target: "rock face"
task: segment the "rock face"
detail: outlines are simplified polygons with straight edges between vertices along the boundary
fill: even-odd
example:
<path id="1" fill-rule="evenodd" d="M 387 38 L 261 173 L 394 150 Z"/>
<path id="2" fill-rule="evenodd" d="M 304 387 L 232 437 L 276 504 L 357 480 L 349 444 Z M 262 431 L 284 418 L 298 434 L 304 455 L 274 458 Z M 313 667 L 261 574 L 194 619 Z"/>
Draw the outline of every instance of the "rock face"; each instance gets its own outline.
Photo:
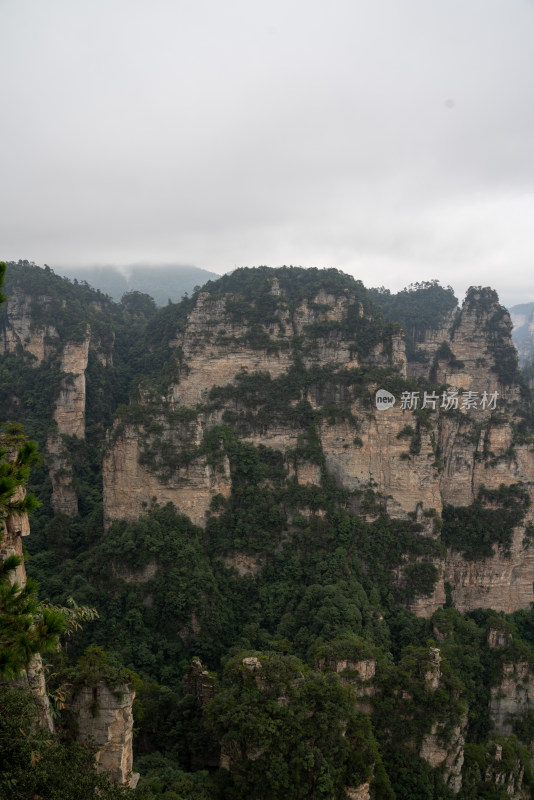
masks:
<path id="1" fill-rule="evenodd" d="M 440 516 L 444 505 L 465 506 L 473 504 L 482 486 L 492 489 L 521 482 L 530 491 L 534 469 L 534 452 L 530 443 L 517 441 L 513 429 L 521 403 L 519 385 L 502 373 L 502 358 L 512 358 L 509 314 L 499 305 L 495 293 L 487 289 L 470 289 L 462 309 L 448 314 L 437 330 L 429 330 L 415 347 L 426 360 L 407 362 L 402 339 L 397 332 L 365 350 L 355 348 L 346 320 L 365 320 L 365 310 L 347 294 L 318 291 L 316 296 L 291 306 L 274 277 L 270 291 L 278 306 L 272 320 L 251 324 L 233 313 L 239 297 L 201 292 L 179 332 L 170 343 L 176 354 L 179 376 L 164 401 L 170 409 L 197 409 L 197 444 L 206 431 L 229 415 L 239 416 L 244 410 L 236 396 L 213 408 L 213 387 L 236 387 L 243 375 L 265 374 L 273 381 L 289 373 L 294 363 L 293 336 L 305 343 L 301 357 L 306 368 L 324 367 L 340 372 L 364 366 L 389 369 L 392 376 L 416 375 L 446 386 L 453 400 L 428 401 L 425 419 L 418 415 L 424 399 L 421 391 L 415 408 L 397 398 L 393 408 L 383 411 L 374 409 L 373 394 L 381 385 L 370 383 L 367 396 L 347 397 L 341 387 L 329 395 L 317 385 L 311 385 L 303 398 L 316 410 L 328 402 L 346 407 L 346 419 L 324 420 L 318 429 L 326 472 L 341 487 L 353 492 L 371 485 L 383 498 L 389 516 L 403 518 L 429 510 Z M 226 463 L 216 469 L 202 453 L 164 480 L 143 460 L 141 443 L 149 435 L 142 425 L 117 422 L 104 461 L 104 507 L 107 524 L 116 519 L 136 519 L 154 498 L 161 503 L 170 501 L 202 526 L 214 495 L 230 496 L 231 487 L 230 465 Z M 492 557 L 470 562 L 460 553 L 449 549 L 447 557 L 436 562 L 439 576 L 433 595 L 416 598 L 411 607 L 420 616 L 428 617 L 445 602 L 445 582 L 451 584 L 453 601 L 461 612 L 484 606 L 507 612 L 527 607 L 533 599 L 534 556 L 523 544 L 530 513 L 516 530 L 509 554 L 496 547 Z M 321 485 L 322 473 L 319 463 L 292 460 L 287 454 L 298 446 L 300 431 L 277 420 L 242 432 L 242 439 L 278 450 L 284 455 L 288 477 L 294 475 L 300 484 Z M 173 427 L 162 418 L 161 442 L 172 441 Z M 476 396 L 476 409 L 466 404 L 467 391 Z M 495 392 L 499 400 L 495 410 L 488 399 Z"/>
<path id="2" fill-rule="evenodd" d="M 346 787 L 345 792 L 348 800 L 370 800 L 370 784 L 371 783 L 367 782 L 355 788 L 351 787 Z"/>
<path id="3" fill-rule="evenodd" d="M 200 707 L 204 711 L 208 704 L 215 695 L 217 690 L 217 678 L 204 669 L 200 659 L 194 658 L 192 661 L 190 670 L 184 679 L 184 693 L 195 696 Z"/>
<path id="4" fill-rule="evenodd" d="M 448 733 L 446 745 L 441 742 L 439 735 L 440 731 L 439 726 L 436 722 L 432 727 L 431 732 L 424 737 L 419 754 L 432 768 L 440 767 L 443 771 L 445 780 L 450 789 L 456 793 L 460 791 L 462 783 L 462 768 L 464 760 L 463 748 L 465 743 L 464 734 L 465 725 L 456 726 L 453 730 Z"/>
<path id="5" fill-rule="evenodd" d="M 70 705 L 70 709 L 76 714 L 80 742 L 92 736 L 99 747 L 97 762 L 100 770 L 108 772 L 114 780 L 135 786 L 138 776 L 131 776 L 133 756 L 132 745 L 132 735 L 133 723 L 132 706 L 135 695 L 130 686 L 122 686 L 112 691 L 104 684 L 99 684 L 94 689 L 85 687 L 78 693 Z M 54 730 L 41 656 L 35 654 L 17 684 L 28 687 L 37 700 L 40 713 L 40 725 L 50 731 Z M 10 514 L 3 523 L 0 519 L 0 563 L 13 554 L 23 558 L 22 537 L 30 534 L 28 514 Z M 12 574 L 12 581 L 23 587 L 26 583 L 26 571 L 23 560 Z M 13 499 L 15 503 L 24 498 L 24 490 L 20 486 Z"/>
<path id="6" fill-rule="evenodd" d="M 528 608 L 533 599 L 532 583 L 534 576 L 534 551 L 526 550 L 524 544 L 524 527 L 514 532 L 510 556 L 505 555 L 497 549 L 493 557 L 480 561 L 466 561 L 458 552 L 449 552 L 446 562 L 446 571 L 448 579 L 453 588 L 453 596 L 456 608 L 463 613 L 479 607 L 511 613 L 520 608 Z"/>
<path id="7" fill-rule="evenodd" d="M 56 402 L 53 417 L 57 427 L 49 436 L 47 442 L 48 457 L 47 461 L 52 484 L 51 504 L 55 512 L 74 517 L 78 511 L 78 498 L 72 482 L 72 467 L 71 460 L 64 447 L 63 436 L 71 436 L 82 440 L 85 435 L 86 389 L 85 372 L 87 368 L 90 342 L 90 332 L 87 328 L 82 342 L 66 342 L 61 355 L 60 368 L 62 376 L 60 390 Z"/>
<path id="8" fill-rule="evenodd" d="M 496 785 L 505 791 L 510 800 L 530 800 L 532 795 L 528 787 L 523 785 L 524 769 L 519 761 L 517 761 L 511 765 L 503 762 L 501 745 L 495 743 L 492 762 L 487 767 L 484 777 L 486 781 Z"/>
<path id="9" fill-rule="evenodd" d="M 11 353 L 16 352 L 17 348 L 21 348 L 29 353 L 34 357 L 36 365 L 40 365 L 49 354 L 49 345 L 47 340 L 57 338 L 57 332 L 55 326 L 35 323 L 34 304 L 38 304 L 42 309 L 46 309 L 51 299 L 50 297 L 42 295 L 38 296 L 26 294 L 18 288 L 10 293 L 5 323 L 0 335 L 0 353 Z"/>
<path id="10" fill-rule="evenodd" d="M 129 684 L 110 689 L 105 683 L 99 683 L 93 687 L 85 686 L 78 690 L 66 707 L 75 714 L 77 726 L 77 740 L 83 742 L 92 739 L 98 748 L 96 759 L 98 769 L 108 773 L 115 782 L 135 787 L 139 778 L 138 773 L 132 774 L 133 759 L 132 742 L 133 721 L 132 706 L 135 694 Z"/>
<path id="11" fill-rule="evenodd" d="M 327 659 L 321 657 L 316 664 L 317 669 L 324 669 L 326 665 L 340 676 L 342 685 L 354 687 L 358 710 L 363 713 L 372 714 L 372 699 L 376 692 L 374 682 L 376 674 L 377 662 L 375 658 L 369 658 L 353 661 L 346 659 L 331 658 Z"/>
<path id="12" fill-rule="evenodd" d="M 464 746 L 465 742 L 464 733 L 467 719 L 465 715 L 455 727 L 444 735 L 444 726 L 436 722 L 432 726 L 430 732 L 424 735 L 418 754 L 433 768 L 440 767 L 445 781 L 451 790 L 456 793 L 460 791 L 462 784 L 462 768 L 464 760 Z M 441 654 L 439 648 L 430 648 L 429 652 L 430 660 L 428 669 L 425 675 L 425 681 L 429 690 L 433 692 L 437 691 L 440 686 L 441 678 Z"/>
<path id="13" fill-rule="evenodd" d="M 22 537 L 30 535 L 30 529 L 28 515 L 24 514 L 11 514 L 4 520 L 0 520 L 0 561 L 3 562 L 9 557 L 13 555 L 17 556 L 22 559 L 21 563 L 12 573 L 12 580 L 17 582 L 21 586 L 26 585 L 26 572 L 24 564 Z M 20 486 L 13 498 L 14 503 L 23 499 L 25 493 Z"/>
<path id="14" fill-rule="evenodd" d="M 36 379 L 41 385 L 45 382 L 55 387 L 55 394 L 47 412 L 51 417 L 47 422 L 48 431 L 46 442 L 40 442 L 40 448 L 52 482 L 52 506 L 55 511 L 73 517 L 78 513 L 78 501 L 72 478 L 72 457 L 65 448 L 64 436 L 84 440 L 87 401 L 86 380 L 90 350 L 102 365 L 112 364 L 113 335 L 104 329 L 109 323 L 109 309 L 92 302 L 91 312 L 98 317 L 100 324 L 99 332 L 94 332 L 88 322 L 76 323 L 83 317 L 84 309 L 70 309 L 71 295 L 64 293 L 65 286 L 57 287 L 64 282 L 50 273 L 50 294 L 41 293 L 37 288 L 34 294 L 24 288 L 15 270 L 12 275 L 13 282 L 7 290 L 8 299 L 0 310 L 0 354 L 20 353 L 25 370 L 35 370 Z M 35 274 L 26 277 L 37 285 L 43 285 L 43 273 L 34 268 Z M 14 397 L 14 404 L 24 403 L 24 398 Z"/>
<path id="15" fill-rule="evenodd" d="M 171 501 L 182 513 L 186 514 L 198 525 L 204 525 L 206 513 L 213 497 L 218 494 L 228 497 L 231 490 L 229 462 L 225 461 L 220 470 L 216 470 L 202 459 L 198 459 L 180 470 L 166 485 L 139 463 L 139 431 L 131 427 L 127 427 L 114 443 L 105 456 L 103 461 L 105 522 L 109 524 L 117 519 L 135 520 L 144 512 L 154 497 L 161 505 Z"/>
<path id="16" fill-rule="evenodd" d="M 135 520 L 154 502 L 171 503 L 202 527 L 214 497 L 228 498 L 232 490 L 232 467 L 227 456 L 218 461 L 204 448 L 206 437 L 214 427 L 232 424 L 240 440 L 274 449 L 283 455 L 286 476 L 304 486 L 322 486 L 326 478 L 351 493 L 373 489 L 389 516 L 425 522 L 424 513 L 441 516 L 444 507 L 473 505 L 482 486 L 491 489 L 522 483 L 533 498 L 534 449 L 527 436 L 518 436 L 523 401 L 514 368 L 510 318 L 491 289 L 471 288 L 461 309 L 447 312 L 435 326 L 422 331 L 408 360 L 401 332 L 390 325 L 377 333 L 377 322 L 362 296 L 347 287 L 309 291 L 297 301 L 274 274 L 267 278 L 267 297 L 251 299 L 237 292 L 198 291 L 181 318 L 166 332 L 174 376 L 161 397 L 155 389 L 139 399 L 140 418 L 123 415 L 109 432 L 103 463 L 103 495 L 105 526 L 118 519 Z M 0 352 L 27 351 L 36 367 L 54 357 L 60 376 L 53 416 L 56 428 L 48 435 L 46 460 L 52 483 L 53 510 L 75 517 L 78 509 L 72 462 L 63 437 L 85 437 L 86 379 L 91 351 L 102 365 L 113 362 L 113 335 L 104 347 L 88 323 L 64 342 L 53 325 L 44 322 L 51 297 L 32 295 L 15 288 L 10 295 L 0 339 Z M 433 594 L 415 597 L 409 606 L 417 614 L 427 618 L 445 602 L 445 585 L 450 585 L 453 603 L 462 611 L 488 607 L 507 612 L 528 607 L 533 598 L 534 548 L 525 547 L 527 526 L 534 522 L 531 509 L 514 532 L 509 552 L 495 546 L 492 557 L 471 561 L 455 549 L 435 561 L 438 577 Z M 306 428 L 279 416 L 250 421 L 251 405 L 240 389 L 246 377 L 266 376 L 268 390 L 279 382 L 280 397 L 272 397 L 273 408 L 286 390 L 297 364 L 312 376 L 291 404 L 307 403 L 318 415 L 328 407 L 344 413 L 324 414 L 316 426 L 320 458 L 302 454 Z M 409 377 L 440 387 L 440 395 L 425 402 L 422 390 L 401 402 Z M 374 392 L 390 387 L 397 398 L 394 406 L 386 411 L 375 408 Z M 363 369 L 364 391 L 352 391 L 347 375 Z M 425 524 L 425 535 L 439 539 L 439 529 Z M 244 575 L 253 573 L 237 561 L 232 566 Z M 181 460 L 175 456 L 189 447 L 190 457 Z M 476 397 L 476 407 L 468 408 L 467 397 Z M 488 398 L 496 393 L 499 399 L 494 409 Z M 172 466 L 160 469 L 166 453 Z M 195 421 L 183 424 L 184 414 Z"/>
<path id="17" fill-rule="evenodd" d="M 504 663 L 500 684 L 491 690 L 490 713 L 497 732 L 506 736 L 513 732 L 513 723 L 518 720 L 531 709 L 534 698 L 534 674 L 530 665 L 526 662 Z"/>
<path id="18" fill-rule="evenodd" d="M 84 338 L 81 342 L 66 342 L 61 355 L 61 364 L 60 368 L 63 375 L 62 384 L 54 412 L 54 419 L 57 425 L 58 433 L 84 439 L 85 429 L 86 385 L 85 374 L 88 363 L 90 336 L 90 331 L 86 330 Z"/>
<path id="19" fill-rule="evenodd" d="M 0 563 L 4 562 L 8 557 L 15 555 L 22 559 L 20 564 L 10 575 L 12 583 L 16 583 L 21 587 L 25 586 L 27 578 L 24 562 L 22 537 L 30 535 L 30 527 L 27 513 L 9 515 L 4 521 L 0 519 Z M 35 654 L 19 679 L 17 683 L 28 688 L 37 700 L 39 711 L 39 723 L 43 727 L 53 732 L 54 726 L 47 694 L 41 656 L 39 654 Z M 13 503 L 24 499 L 24 489 L 19 487 L 13 498 Z"/>

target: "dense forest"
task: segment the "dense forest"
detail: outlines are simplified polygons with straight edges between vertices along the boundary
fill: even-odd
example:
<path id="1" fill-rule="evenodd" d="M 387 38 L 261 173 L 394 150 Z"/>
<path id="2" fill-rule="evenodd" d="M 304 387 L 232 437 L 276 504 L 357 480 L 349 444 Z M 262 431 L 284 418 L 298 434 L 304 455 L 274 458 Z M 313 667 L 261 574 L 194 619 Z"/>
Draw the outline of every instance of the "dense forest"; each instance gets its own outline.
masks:
<path id="1" fill-rule="evenodd" d="M 40 361 L 19 344 L 0 356 L 0 404 L 2 420 L 20 423 L 41 454 L 37 464 L 33 444 L 20 451 L 29 468 L 10 480 L 6 449 L 0 466 L 8 483 L 2 497 L 3 517 L 17 485 L 26 485 L 32 499 L 26 568 L 30 578 L 25 607 L 16 612 L 34 620 L 48 607 L 54 646 L 36 645 L 45 660 L 50 695 L 56 704 L 54 739 L 35 728 L 31 699 L 24 692 L 0 689 L 0 749 L 0 795 L 7 798 L 117 796 L 179 800 L 370 797 L 376 800 L 467 800 L 529 797 L 533 786 L 534 712 L 528 707 L 511 718 L 507 734 L 498 731 L 490 704 L 510 663 L 534 670 L 534 612 L 530 606 L 507 614 L 484 607 L 460 613 L 446 581 L 443 606 L 427 617 L 414 614 L 414 603 L 436 591 L 440 561 L 450 549 L 470 561 L 509 556 L 515 529 L 525 525 L 524 552 L 533 541 L 529 488 L 521 479 L 480 490 L 471 504 L 445 505 L 442 513 L 421 504 L 413 513 L 393 516 L 387 498 L 371 483 L 348 489 L 337 481 L 324 448 L 325 428 L 339 424 L 351 433 L 345 450 L 362 449 L 364 420 L 372 415 L 372 387 L 386 383 L 395 393 L 445 390 L 438 378 L 439 361 L 460 370 L 463 364 L 442 346 L 425 378 L 401 374 L 391 359 L 391 341 L 401 338 L 410 362 L 423 364 L 425 334 L 454 321 L 458 303 L 451 289 L 430 281 L 393 294 L 383 289 L 370 290 L 338 270 L 245 269 L 209 282 L 181 302 L 158 309 L 150 296 L 132 290 L 117 303 L 84 283 L 74 284 L 50 271 L 22 262 L 8 265 L 4 294 L 30 297 L 30 331 L 47 330 Z M 74 743 L 58 697 L 78 680 L 134 684 L 135 768 L 142 775 L 136 790 L 116 786 L 92 770 L 90 751 Z M 140 464 L 165 487 L 202 458 L 215 476 L 228 473 L 228 492 L 213 493 L 203 525 L 192 520 L 179 506 L 152 499 L 137 519 L 104 520 L 102 463 L 127 430 L 136 430 Z M 213 333 L 213 347 L 272 353 L 290 365 L 278 374 L 242 370 L 235 379 L 207 390 L 202 402 L 175 405 L 166 399 L 188 374 L 185 331 L 202 295 L 210 303 L 222 302 L 233 329 Z M 87 363 L 84 437 L 61 434 L 62 468 L 77 496 L 77 512 L 66 514 L 53 507 L 50 442 L 58 434 L 54 406 L 65 385 L 61 357 L 63 343 L 81 341 L 91 329 Z M 493 370 L 503 385 L 517 385 L 513 449 L 531 437 L 531 399 L 513 352 L 502 350 L 508 367 Z M 430 415 L 422 408 L 396 437 L 406 466 L 422 458 L 422 444 L 431 439 Z M 344 318 L 310 322 L 301 334 L 289 323 L 302 307 L 321 316 L 321 296 L 350 298 Z M 317 342 L 332 340 L 350 343 L 351 367 L 314 360 Z M 258 441 L 261 433 L 274 428 L 295 433 L 284 450 Z M 428 743 L 447 752 L 462 751 L 462 762 L 432 764 Z M 0 586 L 0 631 L 11 611 L 7 578 Z M 435 442 L 429 450 L 432 469 L 440 473 L 444 456 Z M 66 628 L 69 608 L 85 609 L 78 624 Z M 62 785 L 59 774 L 80 775 L 74 789 Z M 316 475 L 313 481 L 298 481 L 303 463 Z M 8 307 L 2 304 L 0 326 L 8 330 Z M 369 794 L 349 795 L 347 787 L 363 787 Z M 487 440 L 479 458 L 494 458 Z M 1 635 L 0 658 L 8 651 Z"/>

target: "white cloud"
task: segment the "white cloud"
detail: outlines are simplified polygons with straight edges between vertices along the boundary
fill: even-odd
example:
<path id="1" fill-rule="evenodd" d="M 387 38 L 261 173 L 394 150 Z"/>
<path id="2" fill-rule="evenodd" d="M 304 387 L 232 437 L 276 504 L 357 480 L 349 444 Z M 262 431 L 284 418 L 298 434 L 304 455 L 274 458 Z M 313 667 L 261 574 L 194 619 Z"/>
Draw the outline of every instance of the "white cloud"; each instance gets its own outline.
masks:
<path id="1" fill-rule="evenodd" d="M 0 40 L 4 67 L 0 79 L 2 196 L 0 202 L 2 258 L 28 258 L 53 265 L 177 261 L 219 271 L 239 265 L 295 263 L 338 267 L 356 273 L 369 285 L 383 283 L 397 289 L 412 281 L 438 277 L 462 293 L 468 284 L 493 284 L 508 303 L 534 297 L 532 208 L 534 201 L 534 105 L 532 101 L 534 66 L 534 5 L 524 0 L 402 0 L 338 0 L 328 4 L 314 0 L 274 0 L 268 5 L 238 1 L 96 0 L 87 5 L 60 0 L 8 0 L 0 5 Z"/>

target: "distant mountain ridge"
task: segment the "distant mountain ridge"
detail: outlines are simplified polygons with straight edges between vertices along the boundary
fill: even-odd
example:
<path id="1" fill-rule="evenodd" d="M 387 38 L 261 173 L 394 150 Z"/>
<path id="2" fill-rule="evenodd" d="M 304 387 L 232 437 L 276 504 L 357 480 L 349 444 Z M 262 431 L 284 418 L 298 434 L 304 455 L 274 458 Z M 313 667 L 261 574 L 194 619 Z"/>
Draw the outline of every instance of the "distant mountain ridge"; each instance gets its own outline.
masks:
<path id="1" fill-rule="evenodd" d="M 117 266 L 98 266 L 79 268 L 56 268 L 55 272 L 72 280 L 85 281 L 91 286 L 103 292 L 119 303 L 124 294 L 131 291 L 139 291 L 151 295 L 158 306 L 165 306 L 169 299 L 173 302 L 179 302 L 185 295 L 193 292 L 195 286 L 202 285 L 208 281 L 220 277 L 215 273 L 192 266 L 167 265 L 153 266 L 138 264 L 127 268 L 125 275 Z"/>

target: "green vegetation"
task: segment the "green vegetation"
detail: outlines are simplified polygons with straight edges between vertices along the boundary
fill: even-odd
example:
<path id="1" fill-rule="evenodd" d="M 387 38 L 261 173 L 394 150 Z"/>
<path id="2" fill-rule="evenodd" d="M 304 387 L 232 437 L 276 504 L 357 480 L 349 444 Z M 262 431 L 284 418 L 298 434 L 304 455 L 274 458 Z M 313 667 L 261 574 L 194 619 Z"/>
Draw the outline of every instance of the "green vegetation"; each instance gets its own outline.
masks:
<path id="1" fill-rule="evenodd" d="M 122 795 L 92 771 L 92 753 L 68 743 L 69 724 L 60 707 L 65 685 L 132 682 L 135 690 L 135 758 L 143 779 L 132 796 L 149 800 L 231 800 L 248 797 L 344 797 L 344 788 L 370 781 L 372 800 L 453 800 L 441 769 L 433 769 L 417 754 L 426 736 L 448 747 L 461 727 L 468 742 L 461 800 L 500 796 L 487 770 L 499 770 L 494 743 L 503 747 L 503 772 L 518 777 L 534 733 L 529 713 L 512 720 L 516 738 L 492 734 L 489 702 L 506 664 L 519 660 L 534 664 L 534 611 L 525 610 L 506 620 L 486 611 L 463 616 L 452 607 L 454 594 L 449 585 L 447 605 L 430 620 L 414 617 L 410 604 L 433 593 L 446 546 L 472 558 L 487 558 L 496 544 L 508 551 L 513 527 L 523 522 L 528 506 L 527 488 L 519 484 L 480 492 L 473 506 L 445 508 L 442 531 L 437 513 L 420 505 L 406 520 L 387 515 L 390 498 L 380 496 L 373 481 L 350 490 L 337 485 L 322 446 L 324 436 L 344 430 L 338 446 L 352 453 L 371 446 L 366 430 L 374 421 L 374 387 L 383 386 L 394 393 L 442 388 L 403 378 L 390 362 L 390 335 L 403 326 L 412 358 L 420 338 L 452 318 L 457 299 L 435 282 L 413 286 L 396 295 L 366 288 L 335 270 L 240 270 L 206 285 L 201 302 L 209 319 L 215 308 L 226 309 L 227 330 L 208 331 L 210 347 L 262 349 L 292 363 L 280 376 L 243 370 L 230 384 L 213 387 L 194 409 L 178 405 L 180 377 L 188 373 L 181 343 L 200 353 L 204 341 L 184 338 L 188 317 L 200 295 L 157 310 L 148 296 L 132 291 L 118 305 L 84 285 L 75 285 L 28 264 L 10 265 L 9 291 L 46 298 L 32 317 L 34 326 L 48 326 L 42 363 L 20 348 L 0 358 L 0 401 L 5 417 L 20 418 L 46 455 L 27 477 L 34 450 L 19 441 L 20 460 L 1 461 L 7 494 L 21 479 L 42 501 L 33 516 L 28 567 L 47 601 L 39 604 L 34 583 L 12 591 L 8 574 L 16 562 L 5 562 L 0 585 L 0 612 L 11 604 L 10 632 L 32 631 L 31 636 L 7 643 L 14 673 L 34 651 L 44 652 L 59 734 L 44 747 L 36 731 L 22 737 L 10 726 L 12 772 L 0 772 L 0 787 L 44 796 L 89 798 L 98 784 L 102 798 Z M 215 480 L 224 477 L 224 493 L 214 496 L 202 528 L 171 506 L 148 502 L 139 520 L 116 522 L 103 534 L 101 457 L 128 429 L 138 438 L 141 465 L 165 484 L 186 484 L 199 465 Z M 87 382 L 86 440 L 57 435 L 52 408 L 66 380 L 59 370 L 62 346 L 84 337 L 91 327 Z M 437 415 L 424 410 L 408 415 L 398 435 L 409 467 L 419 459 L 442 469 Z M 79 500 L 79 514 L 72 519 L 51 510 L 46 444 L 55 435 Z M 321 362 L 319 352 L 339 346 L 361 366 Z M 257 442 L 271 429 L 291 432 L 284 452 Z M 507 645 L 493 650 L 487 645 L 488 626 L 509 625 Z M 56 794 L 49 794 L 61 758 L 64 772 L 78 770 L 72 791 L 58 780 Z M 459 434 L 473 444 L 483 432 L 463 417 Z M 327 295 L 348 311 L 337 321 L 327 316 Z M 428 676 L 436 666 L 430 649 L 439 646 L 442 661 L 437 685 Z M 84 626 L 56 653 L 58 636 L 80 626 Z M 39 755 L 23 777 L 18 765 L 30 752 Z M 460 368 L 448 346 L 438 349 L 439 357 Z M 203 661 L 198 685 L 193 680 L 192 658 Z M 366 661 L 374 677 L 362 680 L 360 664 Z M 294 314 L 306 302 L 306 326 Z M 533 777 L 527 767 L 523 778 L 524 791 Z M 306 469 L 314 483 L 298 483 Z"/>
<path id="2" fill-rule="evenodd" d="M 117 800 L 134 797 L 132 792 L 117 785 L 104 774 L 97 774 L 94 765 L 94 748 L 66 741 L 59 735 L 43 729 L 37 724 L 38 708 L 33 696 L 26 691 L 0 684 L 0 796 L 6 800 L 29 800 L 36 797 L 57 800 L 90 800 L 96 796 L 105 800 Z"/>
<path id="3" fill-rule="evenodd" d="M 446 545 L 462 552 L 464 557 L 472 560 L 491 557 L 494 544 L 500 545 L 506 555 L 509 555 L 514 527 L 520 524 L 524 518 L 529 506 L 529 494 L 519 483 L 508 486 L 501 485 L 497 490 L 481 488 L 475 502 L 470 506 L 462 507 L 444 506 L 443 514 L 442 540 Z"/>
<path id="4" fill-rule="evenodd" d="M 2 798 L 18 800 L 40 797 L 61 800 L 88 800 L 96 794 L 110 800 L 125 796 L 126 790 L 117 786 L 107 777 L 96 773 L 93 749 L 64 741 L 40 725 L 40 713 L 36 699 L 28 690 L 17 685 L 38 654 L 58 653 L 60 633 L 69 634 L 87 614 L 87 610 L 79 607 L 72 601 L 65 609 L 38 602 L 38 586 L 30 577 L 24 583 L 16 572 L 23 560 L 16 552 L 18 545 L 15 523 L 19 517 L 38 507 L 37 499 L 26 491 L 31 466 L 38 461 L 36 442 L 27 440 L 20 424 L 11 423 L 2 425 L 0 440 L 0 543 L 5 542 L 0 563 L 0 790 Z M 0 287 L 4 280 L 5 264 L 0 263 Z"/>
<path id="5" fill-rule="evenodd" d="M 440 329 L 458 304 L 457 300 L 451 287 L 441 287 L 437 280 L 412 284 L 395 295 L 383 287 L 369 290 L 370 296 L 379 307 L 387 318 L 400 324 L 406 335 L 407 354 L 409 358 L 416 361 L 421 360 L 422 356 L 416 349 L 415 345 L 424 340 L 426 334 L 429 330 L 434 331 Z"/>
<path id="6" fill-rule="evenodd" d="M 240 654 L 226 664 L 223 686 L 209 706 L 207 724 L 221 742 L 230 762 L 230 770 L 223 797 L 238 800 L 256 795 L 260 786 L 263 797 L 309 798 L 344 798 L 344 786 L 357 786 L 371 779 L 378 753 L 368 716 L 357 713 L 350 689 L 342 686 L 338 675 L 313 672 L 296 658 L 275 653 L 255 652 Z M 245 656 L 250 666 L 242 662 Z"/>

